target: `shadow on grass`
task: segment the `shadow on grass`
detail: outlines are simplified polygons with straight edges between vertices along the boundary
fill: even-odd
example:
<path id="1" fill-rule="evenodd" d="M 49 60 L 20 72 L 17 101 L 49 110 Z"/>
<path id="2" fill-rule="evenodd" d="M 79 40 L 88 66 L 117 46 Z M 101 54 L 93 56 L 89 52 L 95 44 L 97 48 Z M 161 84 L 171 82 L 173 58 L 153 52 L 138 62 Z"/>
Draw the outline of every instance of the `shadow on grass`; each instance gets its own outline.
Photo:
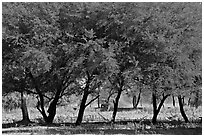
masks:
<path id="1" fill-rule="evenodd" d="M 73 123 L 55 123 L 48 125 L 47 125 L 43 123 L 36 123 L 32 122 L 26 125 L 22 124 L 19 124 L 19 122 L 4 124 L 2 124 L 2 129 L 3 127 L 2 133 L 5 134 L 44 134 L 42 135 L 51 134 L 65 134 L 63 135 L 72 134 L 103 134 L 101 135 L 108 134 L 124 134 L 128 135 L 139 134 L 155 134 L 176 135 L 201 135 L 202 133 L 202 122 L 193 123 L 189 123 L 187 124 L 183 122 L 179 121 L 158 121 L 157 125 L 152 125 L 150 121 L 152 120 L 147 120 L 147 119 L 142 121 L 140 120 L 129 120 L 117 121 L 113 124 L 110 122 L 89 122 L 83 123 L 79 126 L 75 126 L 75 124 Z M 134 125 L 138 125 L 136 126 L 134 128 Z M 129 127 L 127 126 L 130 125 Z"/>
<path id="2" fill-rule="evenodd" d="M 155 134 L 174 135 L 202 135 L 202 128 L 174 128 L 166 130 L 164 129 L 147 129 L 143 130 L 139 129 L 140 130 L 120 129 L 79 129 L 71 128 L 73 129 L 67 128 L 50 128 L 52 129 L 46 128 L 48 129 L 35 129 L 37 130 L 29 129 L 20 129 L 16 130 L 2 131 L 2 134 L 28 134 L 47 135 L 54 135 L 59 134 L 63 135 L 76 134 L 100 134 L 104 135 L 113 134 L 123 134 L 127 135 L 144 134 Z"/>

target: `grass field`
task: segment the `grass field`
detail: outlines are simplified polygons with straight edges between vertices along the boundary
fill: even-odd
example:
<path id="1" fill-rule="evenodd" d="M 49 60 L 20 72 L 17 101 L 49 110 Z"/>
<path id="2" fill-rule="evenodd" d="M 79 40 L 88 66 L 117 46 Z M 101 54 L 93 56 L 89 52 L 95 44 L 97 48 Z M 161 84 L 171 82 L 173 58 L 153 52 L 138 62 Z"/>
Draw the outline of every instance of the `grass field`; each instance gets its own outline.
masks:
<path id="1" fill-rule="evenodd" d="M 15 125 L 14 123 L 21 120 L 21 110 L 19 109 L 13 110 L 9 112 L 3 110 L 2 117 L 3 128 L 2 133 L 5 134 L 202 134 L 202 126 L 200 117 L 202 117 L 202 111 L 200 106 L 198 109 L 191 107 L 185 107 L 186 113 L 191 123 L 185 124 L 179 112 L 179 107 L 163 107 L 158 117 L 158 121 L 159 121 L 157 125 L 152 125 L 150 121 L 152 117 L 152 108 L 147 106 L 143 108 L 135 110 L 130 108 L 119 108 L 116 118 L 116 123 L 111 125 L 110 121 L 112 115 L 112 111 L 101 111 L 92 107 L 87 107 L 84 114 L 83 121 L 83 125 L 76 127 L 74 126 L 77 116 L 78 110 L 74 110 L 71 106 L 62 106 L 58 107 L 56 116 L 54 120 L 54 124 L 47 126 L 43 124 L 42 116 L 40 114 L 35 108 L 29 108 L 29 112 L 31 121 L 36 122 L 26 127 Z"/>

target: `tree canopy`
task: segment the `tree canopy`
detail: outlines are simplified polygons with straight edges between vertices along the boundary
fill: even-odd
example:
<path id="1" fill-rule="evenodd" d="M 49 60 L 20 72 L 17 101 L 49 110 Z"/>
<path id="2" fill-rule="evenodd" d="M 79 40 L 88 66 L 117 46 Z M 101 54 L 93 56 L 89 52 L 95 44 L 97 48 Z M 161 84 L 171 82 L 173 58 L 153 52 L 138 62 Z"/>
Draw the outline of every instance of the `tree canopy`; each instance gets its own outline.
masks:
<path id="1" fill-rule="evenodd" d="M 149 86 L 158 98 L 167 95 L 182 95 L 189 94 L 190 90 L 201 87 L 201 72 L 202 68 L 201 59 L 202 48 L 201 43 L 201 24 L 202 20 L 201 13 L 201 3 L 100 3 L 29 3 L 8 3 L 4 2 L 2 6 L 2 53 L 3 63 L 2 67 L 3 79 L 3 93 L 24 90 L 39 96 L 40 107 L 38 108 L 45 120 L 57 111 L 51 112 L 51 107 L 55 107 L 59 99 L 65 95 L 70 95 L 80 91 L 84 94 L 94 93 L 98 87 L 106 83 L 110 82 L 118 92 L 128 88 L 133 84 L 138 85 L 139 82 L 142 85 Z M 49 116 L 44 109 L 44 97 L 52 101 L 48 110 Z M 84 101 L 84 107 L 87 99 L 85 96 Z M 116 102 L 120 97 L 119 93 Z M 50 122 L 53 122 L 53 115 Z"/>

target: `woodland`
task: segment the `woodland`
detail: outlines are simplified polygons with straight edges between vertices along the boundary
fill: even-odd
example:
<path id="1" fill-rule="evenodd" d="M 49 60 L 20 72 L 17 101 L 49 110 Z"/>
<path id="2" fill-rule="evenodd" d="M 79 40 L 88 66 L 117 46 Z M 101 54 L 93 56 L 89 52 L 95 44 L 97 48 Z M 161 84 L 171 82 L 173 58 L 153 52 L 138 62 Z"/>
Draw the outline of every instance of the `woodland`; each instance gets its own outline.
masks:
<path id="1" fill-rule="evenodd" d="M 120 129 L 117 118 L 124 111 L 126 120 L 122 119 L 123 125 L 134 127 L 134 134 L 143 134 L 144 129 L 153 129 L 149 134 L 154 134 L 158 126 L 167 128 L 173 122 L 177 123 L 173 126 L 182 125 L 186 128 L 194 126 L 202 128 L 198 121 L 202 120 L 202 7 L 201 3 L 190 2 L 192 3 L 182 2 L 173 3 L 167 2 L 162 3 L 154 2 L 146 3 L 128 2 L 54 2 L 50 3 L 42 2 L 2 2 L 2 114 L 3 120 L 2 124 L 5 129 L 12 127 L 34 127 L 37 125 L 63 127 L 58 125 L 63 124 L 65 128 L 69 127 L 71 131 L 77 126 L 79 131 L 73 133 L 109 134 L 108 132 L 116 129 Z M 101 132 L 99 128 L 92 132 L 84 129 L 90 122 L 91 117 L 94 122 L 89 125 L 88 130 L 93 129 L 94 125 L 100 126 L 107 124 L 102 128 L 109 127 L 106 131 Z M 90 112 L 88 123 L 84 121 L 86 115 L 89 111 L 93 111 L 103 119 L 101 120 L 94 119 L 94 115 Z M 175 109 L 174 113 L 179 115 L 181 119 L 171 120 L 173 115 L 170 109 Z M 69 123 L 65 121 L 72 116 L 71 111 L 74 111 L 75 119 Z M 171 119 L 168 121 L 162 121 L 158 119 L 160 113 L 166 119 Z M 62 112 L 66 117 L 58 121 L 56 120 Z M 146 112 L 152 115 L 148 118 L 143 117 Z M 126 101 L 130 104 L 128 107 L 122 106 Z M 171 104 L 171 108 L 166 106 L 165 101 Z M 14 120 L 16 115 L 20 115 L 20 119 Z M 72 134 L 73 132 L 66 130 L 66 134 Z M 196 130 L 195 134 L 201 134 L 201 131 Z M 144 106 L 139 105 L 142 99 Z M 128 123 L 127 119 L 134 116 Z M 126 95 L 126 100 L 121 101 Z M 166 114 L 172 114 L 170 118 Z M 7 120 L 3 119 L 8 116 Z M 96 122 L 101 122 L 101 125 Z"/>

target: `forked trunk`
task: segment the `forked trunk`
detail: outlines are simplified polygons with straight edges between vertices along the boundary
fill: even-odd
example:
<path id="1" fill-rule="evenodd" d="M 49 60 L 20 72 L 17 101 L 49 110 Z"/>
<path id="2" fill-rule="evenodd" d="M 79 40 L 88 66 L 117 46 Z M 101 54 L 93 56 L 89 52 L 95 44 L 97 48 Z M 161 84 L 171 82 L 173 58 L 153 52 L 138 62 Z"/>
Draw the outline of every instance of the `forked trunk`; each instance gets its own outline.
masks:
<path id="1" fill-rule="evenodd" d="M 56 114 L 56 112 L 57 100 L 53 100 L 50 105 L 48 111 L 49 114 L 45 120 L 47 124 L 49 124 L 53 123 L 54 118 Z"/>
<path id="2" fill-rule="evenodd" d="M 57 86 L 57 91 L 53 100 L 50 104 L 50 105 L 47 112 L 49 113 L 49 114 L 46 119 L 46 123 L 49 124 L 53 123 L 54 118 L 56 114 L 56 109 L 58 100 L 59 100 L 62 89 L 62 82 L 59 82 Z"/>
<path id="3" fill-rule="evenodd" d="M 156 94 L 154 93 L 152 93 L 153 108 L 153 114 L 152 123 L 155 124 L 157 123 L 157 117 L 160 111 L 162 106 L 163 106 L 164 102 L 168 96 L 171 96 L 168 94 L 164 96 L 163 94 L 163 97 L 160 102 L 158 108 L 157 107 L 157 103 Z"/>
<path id="4" fill-rule="evenodd" d="M 46 121 L 47 120 L 47 116 L 45 112 L 44 105 L 44 98 L 42 92 L 40 90 L 38 82 L 36 80 L 32 74 L 29 68 L 25 68 L 26 77 L 27 76 L 31 78 L 29 79 L 31 79 L 37 93 L 38 93 L 39 97 L 40 100 L 38 100 L 37 107 L 37 108 L 42 115 L 44 120 Z"/>
<path id="5" fill-rule="evenodd" d="M 154 111 L 153 114 L 152 123 L 154 124 L 158 123 L 157 122 L 158 111 Z"/>
<path id="6" fill-rule="evenodd" d="M 58 82 L 57 85 L 57 89 L 56 89 L 57 91 L 54 98 L 49 107 L 47 112 L 49 113 L 48 117 L 47 115 L 44 108 L 44 97 L 41 91 L 40 90 L 38 82 L 36 80 L 29 69 L 27 67 L 25 71 L 26 73 L 26 75 L 30 77 L 35 87 L 37 94 L 38 92 L 39 97 L 38 101 L 37 108 L 42 115 L 45 122 L 48 124 L 52 123 L 56 114 L 56 108 L 58 100 L 59 100 L 62 89 L 62 83 L 63 83 L 62 81 L 58 79 L 59 84 Z"/>

